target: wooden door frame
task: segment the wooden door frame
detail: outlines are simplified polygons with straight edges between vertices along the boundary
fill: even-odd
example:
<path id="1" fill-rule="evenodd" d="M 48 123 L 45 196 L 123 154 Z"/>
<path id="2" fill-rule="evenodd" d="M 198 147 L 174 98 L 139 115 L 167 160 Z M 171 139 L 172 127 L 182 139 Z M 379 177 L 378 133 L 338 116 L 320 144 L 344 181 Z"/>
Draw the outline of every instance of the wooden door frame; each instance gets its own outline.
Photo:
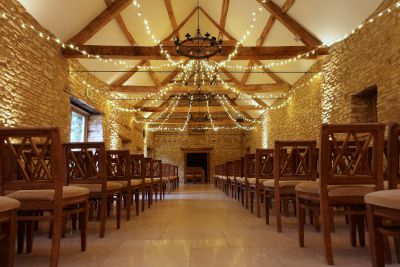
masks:
<path id="1" fill-rule="evenodd" d="M 202 153 L 207 154 L 207 182 L 208 184 L 211 180 L 211 151 L 214 149 L 210 147 L 182 147 L 181 150 L 183 154 L 184 162 L 184 170 L 186 170 L 187 166 L 187 154 L 190 153 Z"/>

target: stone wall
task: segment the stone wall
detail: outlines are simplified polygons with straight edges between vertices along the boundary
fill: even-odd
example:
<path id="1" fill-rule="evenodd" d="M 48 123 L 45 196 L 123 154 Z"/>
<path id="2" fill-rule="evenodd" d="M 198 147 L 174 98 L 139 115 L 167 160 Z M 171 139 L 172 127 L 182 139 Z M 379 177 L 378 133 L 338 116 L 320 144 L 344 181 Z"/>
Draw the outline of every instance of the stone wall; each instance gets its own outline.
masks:
<path id="1" fill-rule="evenodd" d="M 244 144 L 244 136 L 241 131 L 224 131 L 223 130 L 216 132 L 208 131 L 205 133 L 189 133 L 185 132 L 161 133 L 154 133 L 151 139 L 153 143 L 149 144 L 153 149 L 153 154 L 154 158 L 158 158 L 166 162 L 179 166 L 179 174 L 182 182 L 185 158 L 182 148 L 211 148 L 210 157 L 210 165 L 211 177 L 213 177 L 214 170 L 214 166 L 230 160 L 237 159 L 241 157 Z"/>
<path id="2" fill-rule="evenodd" d="M 63 58 L 59 44 L 53 41 L 48 41 L 44 38 L 40 37 L 38 33 L 28 28 L 32 25 L 36 29 L 48 35 L 53 35 L 45 29 L 15 0 L 2 0 L 0 4 L 0 13 L 13 14 L 14 18 L 0 18 L 0 126 L 13 127 L 31 126 L 33 127 L 54 126 L 60 127 L 63 141 L 69 141 L 71 118 L 71 112 L 70 97 L 73 96 L 83 101 L 98 111 L 103 115 L 102 122 L 103 138 L 108 148 L 117 149 L 122 147 L 121 139 L 132 141 L 126 146 L 133 152 L 143 148 L 142 126 L 133 124 L 132 114 L 119 111 L 118 107 L 124 104 L 108 101 L 109 86 L 88 72 L 78 73 L 72 71 L 85 69 L 76 60 L 67 60 Z M 88 88 L 94 88 L 94 94 L 90 99 L 87 93 Z M 27 25 L 24 29 L 21 24 Z"/>
<path id="3" fill-rule="evenodd" d="M 354 100 L 353 96 L 368 88 L 377 86 L 377 121 L 386 123 L 393 121 L 400 122 L 400 107 L 399 102 L 400 94 L 400 12 L 397 8 L 391 14 L 380 17 L 373 23 L 365 26 L 358 32 L 347 39 L 331 47 L 330 54 L 321 62 L 315 65 L 312 70 L 321 70 L 322 74 L 321 79 L 317 79 L 308 86 L 298 90 L 292 95 L 292 99 L 287 106 L 281 109 L 270 111 L 268 115 L 268 144 L 272 147 L 275 140 L 303 140 L 319 138 L 319 130 L 321 123 L 346 123 L 355 122 L 364 117 L 353 112 L 363 112 L 372 109 L 363 103 Z M 395 3 L 395 0 L 386 0 L 377 10 L 374 14 L 378 14 L 382 10 Z M 309 79 L 311 74 L 307 74 L 298 81 L 295 86 Z"/>

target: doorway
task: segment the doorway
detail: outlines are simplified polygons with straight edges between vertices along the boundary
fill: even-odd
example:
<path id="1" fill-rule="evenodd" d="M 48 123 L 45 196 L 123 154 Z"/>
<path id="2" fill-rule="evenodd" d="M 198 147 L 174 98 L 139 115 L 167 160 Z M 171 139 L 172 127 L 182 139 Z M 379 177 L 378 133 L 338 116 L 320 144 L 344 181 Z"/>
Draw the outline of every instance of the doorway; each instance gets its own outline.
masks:
<path id="1" fill-rule="evenodd" d="M 209 174 L 208 166 L 208 153 L 187 153 L 186 156 L 186 167 L 199 167 L 203 169 L 204 171 L 205 177 L 205 181 L 209 182 L 208 181 L 208 172 Z"/>

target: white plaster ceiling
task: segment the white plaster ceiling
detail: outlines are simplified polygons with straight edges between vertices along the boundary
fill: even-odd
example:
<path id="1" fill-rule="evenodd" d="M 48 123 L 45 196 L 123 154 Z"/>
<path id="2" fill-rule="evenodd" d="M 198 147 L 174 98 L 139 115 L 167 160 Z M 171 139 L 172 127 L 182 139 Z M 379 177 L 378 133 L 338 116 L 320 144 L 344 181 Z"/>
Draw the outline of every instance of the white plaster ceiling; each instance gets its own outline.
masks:
<path id="1" fill-rule="evenodd" d="M 297 0 L 288 12 L 290 16 L 312 33 L 324 43 L 328 43 L 348 32 L 369 16 L 383 0 Z M 64 41 L 68 40 L 77 33 L 106 8 L 105 0 L 18 0 L 42 25 Z M 261 6 L 256 0 L 231 0 L 225 27 L 226 31 L 236 39 L 240 39 L 250 22 L 252 12 Z M 140 0 L 141 8 L 153 31 L 159 39 L 163 39 L 173 31 L 163 0 L 154 0 L 148 1 Z M 112 20 L 85 44 L 98 45 L 118 45 L 125 46 L 130 45 L 115 20 Z M 132 36 L 140 46 L 150 46 L 154 44 L 146 33 L 142 18 L 138 17 L 134 8 L 131 4 L 121 14 Z M 265 41 L 263 46 L 299 46 L 303 44 L 283 25 L 278 21 L 276 21 Z M 294 84 L 315 62 L 315 60 L 300 60 L 292 64 L 271 68 L 282 79 L 290 84 Z M 94 60 L 85 59 L 79 61 L 90 71 L 112 71 L 114 72 L 96 72 L 97 77 L 110 84 L 122 74 L 114 71 L 127 71 L 127 68 Z M 196 6 L 197 0 L 171 0 L 172 6 L 178 26 Z M 264 27 L 271 15 L 264 9 L 258 16 L 251 34 L 244 43 L 245 46 L 255 46 Z M 200 5 L 218 24 L 220 21 L 222 0 L 200 0 Z M 131 85 L 155 86 L 154 81 L 148 73 L 138 72 L 124 84 Z M 246 84 L 266 84 L 275 82 L 267 74 L 259 73 L 251 73 Z M 200 23 L 203 34 L 207 31 L 214 35 L 218 35 L 218 30 L 201 12 Z M 195 14 L 180 31 L 181 38 L 188 32 L 193 34 L 197 27 L 197 17 Z M 168 76 L 168 72 L 156 72 L 156 76 L 161 81 Z M 231 64 L 247 66 L 248 61 L 242 60 L 233 60 Z M 232 73 L 234 77 L 240 81 L 244 73 Z M 165 63 L 165 61 L 153 61 L 149 62 L 154 66 Z M 281 7 L 286 0 L 273 0 Z M 260 116 L 259 112 L 248 112 L 253 117 Z M 263 100 L 267 104 L 271 104 L 272 100 Z M 174 68 L 165 68 L 164 71 L 172 71 Z M 132 61 L 128 62 L 134 65 L 140 61 Z M 274 61 L 261 61 L 266 64 Z M 222 73 L 220 77 L 227 78 Z M 144 94 L 137 94 L 137 98 Z"/>

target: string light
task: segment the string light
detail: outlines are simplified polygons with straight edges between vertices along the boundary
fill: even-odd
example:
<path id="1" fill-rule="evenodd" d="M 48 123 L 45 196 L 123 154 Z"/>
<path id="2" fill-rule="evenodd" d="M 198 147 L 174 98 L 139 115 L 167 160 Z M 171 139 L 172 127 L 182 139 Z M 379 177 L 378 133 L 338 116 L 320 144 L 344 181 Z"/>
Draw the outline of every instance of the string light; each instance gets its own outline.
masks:
<path id="1" fill-rule="evenodd" d="M 243 130 L 252 130 L 255 128 L 253 127 L 247 127 L 243 126 L 239 123 L 237 121 L 230 113 L 227 108 L 224 104 L 219 95 L 217 95 L 217 100 L 218 98 L 219 102 L 223 107 L 225 111 L 229 117 L 236 125 L 238 127 Z"/>
<path id="2" fill-rule="evenodd" d="M 244 120 L 248 122 L 255 123 L 260 123 L 259 121 L 245 117 L 242 113 L 235 109 L 233 105 L 232 106 L 224 95 L 217 95 L 217 97 L 221 97 L 220 98 L 226 106 L 227 106 L 239 117 Z"/>
<path id="3" fill-rule="evenodd" d="M 176 96 L 175 102 L 173 104 L 171 109 L 170 110 L 170 111 L 159 126 L 153 130 L 157 131 L 162 128 L 163 128 L 164 124 L 167 122 L 174 111 L 180 100 L 180 93 L 177 98 Z M 153 119 L 156 120 L 162 116 L 158 116 L 159 117 L 155 118 Z"/>
<path id="4" fill-rule="evenodd" d="M 212 116 L 210 112 L 209 103 L 208 96 L 206 96 L 206 102 L 207 110 L 207 114 L 210 119 L 211 126 L 214 131 L 218 131 L 218 128 L 215 127 Z"/>

